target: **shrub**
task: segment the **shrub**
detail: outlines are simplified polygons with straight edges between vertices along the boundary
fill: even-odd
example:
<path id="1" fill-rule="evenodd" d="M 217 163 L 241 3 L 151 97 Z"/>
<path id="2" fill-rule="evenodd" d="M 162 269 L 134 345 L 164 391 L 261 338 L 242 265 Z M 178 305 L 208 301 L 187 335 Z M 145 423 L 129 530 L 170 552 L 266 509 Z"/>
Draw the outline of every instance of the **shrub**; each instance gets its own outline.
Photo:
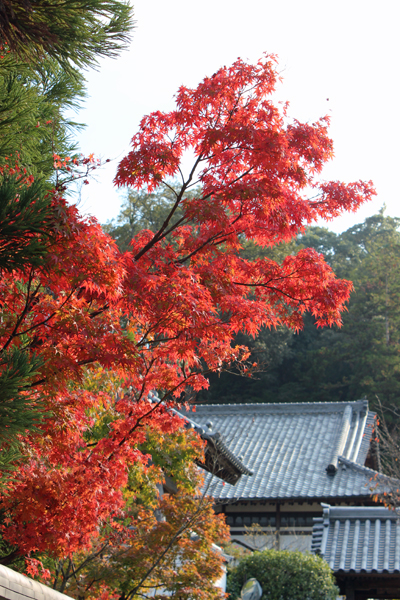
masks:
<path id="1" fill-rule="evenodd" d="M 304 554 L 297 551 L 286 551 L 267 550 L 260 552 L 256 552 L 240 561 L 239 565 L 231 570 L 228 576 L 227 589 L 231 600 L 239 599 L 242 586 L 249 578 L 254 577 L 259 581 L 263 590 L 262 600 L 334 600 L 340 591 L 335 585 L 333 575 L 328 565 L 322 558 L 308 553 Z"/>

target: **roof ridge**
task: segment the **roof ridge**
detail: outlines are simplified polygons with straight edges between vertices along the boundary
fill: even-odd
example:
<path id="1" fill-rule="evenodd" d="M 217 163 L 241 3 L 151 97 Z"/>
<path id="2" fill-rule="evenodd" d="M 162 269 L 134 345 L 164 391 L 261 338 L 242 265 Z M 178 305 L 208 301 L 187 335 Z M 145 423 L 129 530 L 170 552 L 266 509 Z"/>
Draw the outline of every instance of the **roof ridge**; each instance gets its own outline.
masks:
<path id="1" fill-rule="evenodd" d="M 323 517 L 320 518 L 319 523 L 327 519 L 350 519 L 354 518 L 354 515 L 358 515 L 362 518 L 375 519 L 380 519 L 384 517 L 395 520 L 399 520 L 400 516 L 396 511 L 383 506 L 332 506 L 328 504 L 321 503 L 323 510 Z M 314 522 L 318 521 L 314 517 Z"/>
<path id="2" fill-rule="evenodd" d="M 339 434 L 329 463 L 326 468 L 326 470 L 329 474 L 333 474 L 337 472 L 338 462 L 339 456 L 341 456 L 345 449 L 349 432 L 350 431 L 353 414 L 352 406 L 347 405 L 343 411 L 342 420 L 340 427 Z"/>
<path id="3" fill-rule="evenodd" d="M 245 411 L 268 412 L 274 410 L 281 412 L 300 412 L 306 410 L 324 412 L 334 412 L 349 407 L 360 410 L 364 409 L 368 410 L 368 401 L 364 399 L 346 402 L 309 402 L 259 403 L 215 404 L 199 404 L 195 405 L 196 411 L 204 411 L 213 412 L 230 410 L 234 412 Z"/>

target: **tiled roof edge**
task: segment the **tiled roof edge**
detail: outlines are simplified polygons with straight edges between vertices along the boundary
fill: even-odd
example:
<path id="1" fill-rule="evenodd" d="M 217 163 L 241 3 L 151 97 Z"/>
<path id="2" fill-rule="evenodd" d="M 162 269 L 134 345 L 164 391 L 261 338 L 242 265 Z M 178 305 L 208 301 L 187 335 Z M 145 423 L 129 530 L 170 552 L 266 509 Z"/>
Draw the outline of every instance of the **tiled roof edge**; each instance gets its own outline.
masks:
<path id="1" fill-rule="evenodd" d="M 384 507 L 367 507 L 363 506 L 347 507 L 337 507 L 322 503 L 323 517 L 314 519 L 311 547 L 312 552 L 324 558 L 335 573 L 400 573 L 400 538 L 399 534 L 400 524 L 399 514 Z M 351 556 L 348 547 L 351 528 L 353 531 L 351 546 Z M 370 535 L 371 522 L 374 526 L 374 536 Z M 379 535 L 384 526 L 384 535 Z M 394 535 L 390 532 L 395 525 Z M 331 542 L 328 548 L 328 536 Z"/>
<path id="2" fill-rule="evenodd" d="M 210 441 L 215 444 L 219 452 L 227 458 L 236 468 L 241 474 L 252 476 L 253 472 L 244 465 L 229 449 L 223 441 L 222 436 L 219 432 L 213 433 L 209 433 L 201 426 L 191 419 L 179 412 L 173 409 L 175 413 L 185 421 L 200 437 L 206 441 Z"/>
<path id="3" fill-rule="evenodd" d="M 222 438 L 222 435 L 218 432 L 211 434 L 206 433 L 203 429 L 203 433 L 200 433 L 201 438 L 206 440 L 209 439 L 213 441 L 220 452 L 233 463 L 234 466 L 238 469 L 240 473 L 248 476 L 252 476 L 253 472 L 244 465 L 229 449 L 225 444 Z"/>
<path id="4" fill-rule="evenodd" d="M 329 519 L 326 518 L 325 511 L 325 507 L 331 506 L 323 503 L 322 503 L 321 505 L 323 508 L 323 517 L 313 518 L 314 524 L 312 533 L 311 548 L 311 552 L 319 555 L 322 557 L 324 557 L 326 549 L 329 526 Z"/>

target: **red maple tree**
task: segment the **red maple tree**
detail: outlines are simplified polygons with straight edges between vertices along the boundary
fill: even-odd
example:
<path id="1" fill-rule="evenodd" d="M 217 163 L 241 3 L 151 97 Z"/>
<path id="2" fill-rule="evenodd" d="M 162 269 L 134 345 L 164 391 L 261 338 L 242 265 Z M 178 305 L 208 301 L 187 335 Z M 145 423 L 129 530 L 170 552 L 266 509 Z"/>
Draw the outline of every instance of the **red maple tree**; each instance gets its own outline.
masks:
<path id="1" fill-rule="evenodd" d="M 181 421 L 166 409 L 184 398 L 185 391 L 207 387 L 206 373 L 246 359 L 246 348 L 232 346 L 232 339 L 239 330 L 255 335 L 261 326 L 274 327 L 282 323 L 298 331 L 305 311 L 312 313 L 320 326 L 338 323 L 353 284 L 337 279 L 320 254 L 309 248 L 278 263 L 264 257 L 250 262 L 239 253 L 245 240 L 265 248 L 291 239 L 318 218 L 332 218 L 344 210 L 354 210 L 375 193 L 371 183 L 320 182 L 320 172 L 333 153 L 327 117 L 311 125 L 288 120 L 284 109 L 275 105 L 271 97 L 278 79 L 274 58 L 266 56 L 253 66 L 239 60 L 204 80 L 196 89 L 180 88 L 176 97 L 176 110 L 169 113 L 156 112 L 144 118 L 132 142 L 132 151 L 121 161 L 116 178 L 117 185 L 153 190 L 163 185 L 171 189 L 171 176 L 182 178 L 174 206 L 158 232 L 142 231 L 132 240 L 130 251 L 122 254 L 93 218 L 83 218 L 55 192 L 53 203 L 54 233 L 45 265 L 4 274 L 0 282 L 3 317 L 0 327 L 0 343 L 3 352 L 15 345 L 41 357 L 45 362 L 30 385 L 51 413 L 41 426 L 41 434 L 25 436 L 25 459 L 1 499 L 4 513 L 3 536 L 19 553 L 46 552 L 62 557 L 89 546 L 107 520 L 115 521 L 124 513 L 124 492 L 131 466 L 140 463 L 147 469 L 148 457 L 137 447 L 145 441 L 147 427 L 162 437 L 181 428 Z M 158 389 L 162 404 L 149 404 L 148 394 Z M 183 168 L 193 159 L 186 177 Z"/>

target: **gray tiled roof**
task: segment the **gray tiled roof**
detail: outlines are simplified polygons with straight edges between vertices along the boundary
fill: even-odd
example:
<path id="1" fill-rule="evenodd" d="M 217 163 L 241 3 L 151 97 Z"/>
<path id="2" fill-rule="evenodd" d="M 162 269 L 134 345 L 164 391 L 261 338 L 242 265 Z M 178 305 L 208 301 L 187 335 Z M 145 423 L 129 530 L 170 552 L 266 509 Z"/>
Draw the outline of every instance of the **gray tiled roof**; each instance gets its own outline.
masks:
<path id="1" fill-rule="evenodd" d="M 366 399 L 354 402 L 343 403 L 240 404 L 232 405 L 201 405 L 196 407 L 196 413 L 185 413 L 203 428 L 211 420 L 213 431 L 220 432 L 230 451 L 236 456 L 253 472 L 253 476 L 243 475 L 235 486 L 214 481 L 210 490 L 214 498 L 222 500 L 313 499 L 346 498 L 370 495 L 376 472 L 363 466 L 368 452 L 374 417 L 370 411 Z"/>
<path id="2" fill-rule="evenodd" d="M 312 543 L 312 551 L 321 555 L 328 563 L 334 572 L 353 573 L 400 573 L 400 520 L 398 514 L 383 507 L 333 507 L 323 504 L 323 517 L 314 520 Z"/>

